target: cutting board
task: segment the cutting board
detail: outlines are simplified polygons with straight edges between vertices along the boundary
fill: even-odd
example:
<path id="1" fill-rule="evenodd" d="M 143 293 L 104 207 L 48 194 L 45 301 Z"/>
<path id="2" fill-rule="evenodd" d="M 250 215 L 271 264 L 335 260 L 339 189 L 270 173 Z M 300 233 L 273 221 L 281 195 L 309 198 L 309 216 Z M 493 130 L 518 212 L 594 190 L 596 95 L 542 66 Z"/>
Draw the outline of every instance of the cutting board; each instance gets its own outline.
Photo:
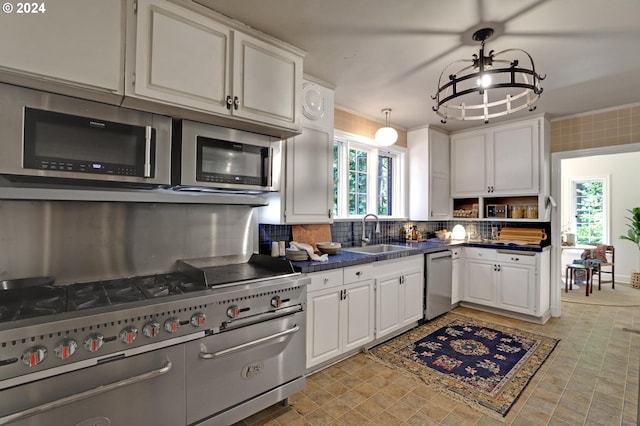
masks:
<path id="1" fill-rule="evenodd" d="M 332 242 L 331 229 L 329 224 L 308 224 L 306 225 L 292 225 L 292 236 L 294 241 L 308 244 L 312 246 L 315 252 L 317 251 L 316 242 Z"/>
<path id="2" fill-rule="evenodd" d="M 498 233 L 498 239 L 506 241 L 516 241 L 527 244 L 540 244 L 542 241 L 547 239 L 546 231 L 544 229 L 532 228 L 518 228 L 504 227 Z"/>

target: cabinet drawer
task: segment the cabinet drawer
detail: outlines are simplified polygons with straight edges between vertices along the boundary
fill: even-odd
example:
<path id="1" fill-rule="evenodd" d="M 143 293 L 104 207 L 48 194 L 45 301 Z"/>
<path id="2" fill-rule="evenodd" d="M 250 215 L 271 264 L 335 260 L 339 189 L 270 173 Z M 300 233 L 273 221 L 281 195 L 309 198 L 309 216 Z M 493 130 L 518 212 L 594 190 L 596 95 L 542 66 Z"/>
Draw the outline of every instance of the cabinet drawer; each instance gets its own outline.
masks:
<path id="1" fill-rule="evenodd" d="M 315 273 L 311 273 L 306 276 L 311 278 L 311 283 L 307 288 L 308 292 L 342 286 L 343 282 L 343 277 L 342 268 L 338 268 L 338 269 L 319 272 Z"/>
<path id="2" fill-rule="evenodd" d="M 471 259 L 486 260 L 491 261 L 496 260 L 496 250 L 492 249 L 477 248 L 469 247 L 465 247 L 464 253 L 465 259 Z"/>
<path id="3" fill-rule="evenodd" d="M 344 283 L 347 284 L 373 278 L 373 265 L 369 264 L 360 265 L 343 268 L 344 274 Z"/>
<path id="4" fill-rule="evenodd" d="M 527 252 L 507 251 L 497 250 L 497 261 L 501 263 L 513 263 L 536 266 L 536 252 Z"/>

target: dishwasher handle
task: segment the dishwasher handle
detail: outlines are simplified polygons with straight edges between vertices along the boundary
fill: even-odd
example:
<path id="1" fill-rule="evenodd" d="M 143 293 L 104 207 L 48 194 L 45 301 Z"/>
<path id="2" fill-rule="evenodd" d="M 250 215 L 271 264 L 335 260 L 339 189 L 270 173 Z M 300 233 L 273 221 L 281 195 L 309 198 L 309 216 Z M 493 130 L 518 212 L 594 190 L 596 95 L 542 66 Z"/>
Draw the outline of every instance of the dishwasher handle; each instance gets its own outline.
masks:
<path id="1" fill-rule="evenodd" d="M 99 386 L 95 388 L 68 396 L 54 401 L 39 405 L 35 407 L 5 416 L 0 418 L 0 425 L 4 425 L 29 417 L 39 414 L 76 402 L 104 393 L 163 375 L 169 372 L 172 368 L 171 360 L 167 360 L 166 364 L 161 368 L 144 373 L 115 382 Z"/>

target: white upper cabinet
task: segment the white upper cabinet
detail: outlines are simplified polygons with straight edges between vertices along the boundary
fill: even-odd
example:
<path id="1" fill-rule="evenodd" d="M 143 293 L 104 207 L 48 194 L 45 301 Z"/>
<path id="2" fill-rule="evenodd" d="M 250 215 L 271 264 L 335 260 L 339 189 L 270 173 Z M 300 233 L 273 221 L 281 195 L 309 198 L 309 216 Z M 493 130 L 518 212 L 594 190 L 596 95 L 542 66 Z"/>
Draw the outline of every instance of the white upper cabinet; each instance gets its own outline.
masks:
<path id="1" fill-rule="evenodd" d="M 538 120 L 521 123 L 517 123 L 494 129 L 492 133 L 492 150 L 487 169 L 493 171 L 492 182 L 492 193 L 505 193 L 523 195 L 537 195 L 540 189 L 539 174 L 539 153 Z"/>
<path id="2" fill-rule="evenodd" d="M 136 37 L 135 38 L 135 60 L 127 73 L 127 95 L 142 97 L 204 111 L 228 114 L 226 97 L 230 89 L 230 77 L 229 72 L 231 29 L 202 15 L 166 1 L 152 0 L 138 0 Z"/>
<path id="3" fill-rule="evenodd" d="M 485 157 L 488 147 L 488 135 L 484 132 L 473 132 L 463 134 L 453 135 L 451 138 L 451 196 L 477 196 L 488 192 L 488 186 L 486 177 L 487 173 L 487 167 Z"/>
<path id="4" fill-rule="evenodd" d="M 124 85 L 125 19 L 125 0 L 56 0 L 52 2 L 43 2 L 45 9 L 41 14 L 3 14 L 0 24 L 0 81 L 60 93 L 117 104 L 121 101 Z"/>
<path id="5" fill-rule="evenodd" d="M 434 129 L 427 128 L 408 131 L 407 138 L 409 165 L 409 219 L 414 220 L 445 220 L 450 218 L 452 213 L 452 206 L 450 194 L 450 159 L 449 136 Z"/>
<path id="6" fill-rule="evenodd" d="M 300 130 L 299 106 L 301 97 L 303 56 L 301 52 L 267 37 L 263 40 L 241 31 L 237 22 L 228 22 L 204 7 L 183 2 L 179 4 L 165 0 L 137 0 L 137 10 L 130 13 L 128 42 L 136 47 L 128 53 L 125 83 L 125 105 L 151 107 L 158 106 L 158 112 L 181 116 L 180 109 L 202 113 L 198 116 L 189 115 L 192 119 L 261 132 L 262 128 L 249 126 L 252 122 L 296 132 Z"/>
<path id="7" fill-rule="evenodd" d="M 271 193 L 267 195 L 270 201 L 268 206 L 260 208 L 262 223 L 289 224 L 332 223 L 333 219 L 332 211 L 333 203 L 333 158 L 334 92 L 330 89 L 309 81 L 305 81 L 303 90 L 302 117 L 302 133 L 286 140 L 285 146 L 286 154 L 283 167 L 284 189 L 278 193 Z"/>
<path id="8" fill-rule="evenodd" d="M 498 126 L 484 130 L 478 130 L 456 134 L 451 137 L 451 170 L 452 174 L 451 191 L 453 197 L 474 196 L 508 196 L 537 195 L 541 192 L 540 177 L 540 157 L 541 153 L 539 132 L 540 120 L 535 119 Z"/>

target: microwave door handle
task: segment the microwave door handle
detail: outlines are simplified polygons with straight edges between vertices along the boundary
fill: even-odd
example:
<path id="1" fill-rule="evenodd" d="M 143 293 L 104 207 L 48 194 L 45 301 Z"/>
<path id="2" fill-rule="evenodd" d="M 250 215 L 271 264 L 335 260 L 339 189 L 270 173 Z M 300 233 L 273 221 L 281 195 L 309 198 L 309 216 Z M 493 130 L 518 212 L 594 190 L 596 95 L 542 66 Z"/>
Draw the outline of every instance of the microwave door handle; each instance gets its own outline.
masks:
<path id="1" fill-rule="evenodd" d="M 152 126 L 145 126 L 145 152 L 144 173 L 144 177 L 147 178 L 151 177 L 151 154 L 152 132 Z"/>

